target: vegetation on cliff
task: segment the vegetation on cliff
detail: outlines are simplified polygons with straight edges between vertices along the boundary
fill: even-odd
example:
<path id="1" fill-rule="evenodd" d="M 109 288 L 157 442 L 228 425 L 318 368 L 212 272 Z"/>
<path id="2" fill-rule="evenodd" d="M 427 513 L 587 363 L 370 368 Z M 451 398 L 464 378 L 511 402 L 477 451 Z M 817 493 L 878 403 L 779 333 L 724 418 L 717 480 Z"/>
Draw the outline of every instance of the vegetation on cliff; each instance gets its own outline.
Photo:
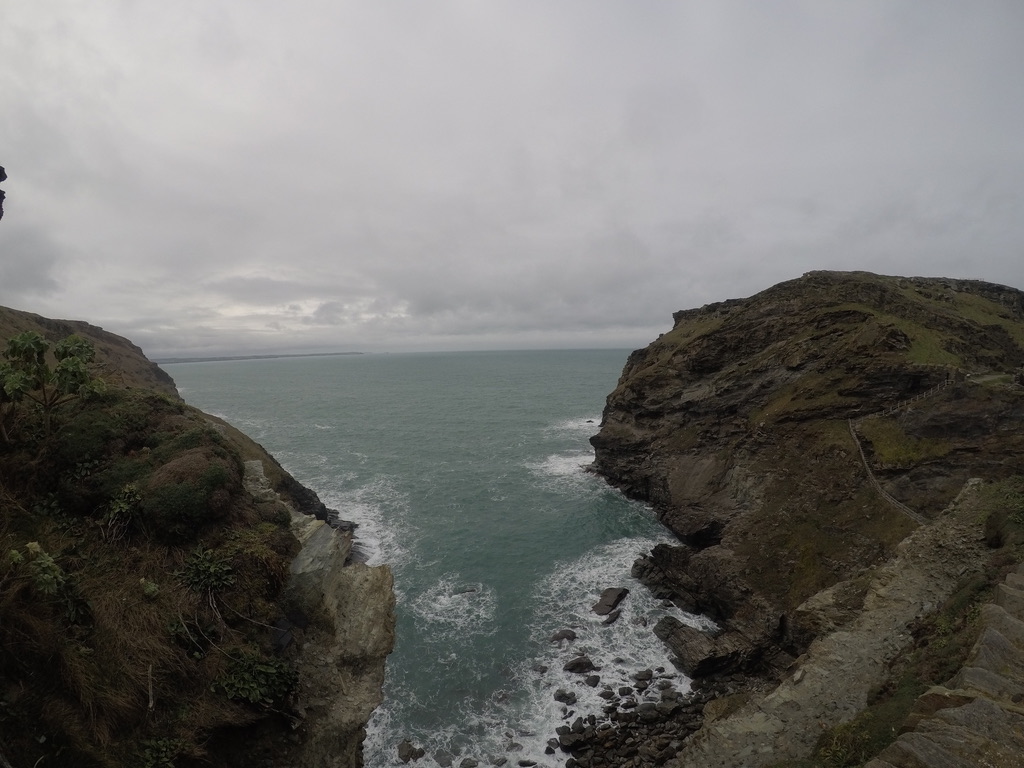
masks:
<path id="1" fill-rule="evenodd" d="M 186 405 L 177 396 L 171 381 L 126 341 L 86 325 L 55 322 L 11 310 L 0 310 L 0 327 L 14 338 L 7 355 L 6 440 L 0 443 L 0 765 L 182 767 L 215 758 L 216 764 L 232 764 L 217 754 L 223 730 L 278 718 L 297 676 L 293 658 L 276 646 L 274 625 L 286 612 L 280 600 L 290 561 L 299 549 L 286 508 L 257 498 L 243 489 L 244 461 L 260 457 L 279 491 L 293 490 L 296 507 L 317 507 L 318 500 L 285 475 L 263 450 L 226 425 Z M 52 377 L 71 358 L 89 365 L 66 387 Z M 32 354 L 18 355 L 29 340 Z M 81 334 L 66 342 L 68 330 Z"/>
<path id="2" fill-rule="evenodd" d="M 674 329 L 630 357 L 616 389 L 609 397 L 597 437 L 595 468 L 631 495 L 651 502 L 683 546 L 661 546 L 637 562 L 634 571 L 664 597 L 716 619 L 722 631 L 711 639 L 687 628 L 665 624 L 657 629 L 692 674 L 713 676 L 741 671 L 773 677 L 790 674 L 813 640 L 859 617 L 880 566 L 894 557 L 909 534 L 938 521 L 971 477 L 984 480 L 974 541 L 985 541 L 946 603 L 926 607 L 859 720 L 827 735 L 812 765 L 856 765 L 894 733 L 923 688 L 945 681 L 974 644 L 978 606 L 1022 556 L 1021 468 L 1024 464 L 1024 292 L 979 281 L 888 277 L 864 273 L 813 272 L 753 296 L 676 313 Z"/>

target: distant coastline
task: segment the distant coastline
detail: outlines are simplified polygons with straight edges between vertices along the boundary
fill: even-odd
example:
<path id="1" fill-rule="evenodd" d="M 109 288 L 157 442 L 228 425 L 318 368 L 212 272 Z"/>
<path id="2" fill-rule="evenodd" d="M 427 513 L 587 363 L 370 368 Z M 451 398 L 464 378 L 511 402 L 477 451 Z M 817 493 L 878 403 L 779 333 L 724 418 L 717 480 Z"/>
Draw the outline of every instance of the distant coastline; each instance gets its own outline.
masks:
<path id="1" fill-rule="evenodd" d="M 305 353 L 250 355 L 230 356 L 190 357 L 157 358 L 152 361 L 158 365 L 165 364 L 207 362 L 237 361 L 252 360 L 263 360 L 284 358 L 362 355 L 364 352 L 334 352 L 330 353 Z"/>

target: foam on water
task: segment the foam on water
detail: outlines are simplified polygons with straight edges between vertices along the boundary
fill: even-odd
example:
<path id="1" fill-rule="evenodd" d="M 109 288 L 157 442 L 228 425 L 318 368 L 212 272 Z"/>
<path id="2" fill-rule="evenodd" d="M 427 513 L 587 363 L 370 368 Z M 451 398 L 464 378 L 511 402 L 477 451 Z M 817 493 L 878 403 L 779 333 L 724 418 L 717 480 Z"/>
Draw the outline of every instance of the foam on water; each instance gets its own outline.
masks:
<path id="1" fill-rule="evenodd" d="M 541 766 L 561 765 L 565 755 L 545 756 L 544 751 L 556 727 L 591 713 L 600 715 L 608 702 L 598 695 L 602 689 L 634 685 L 636 672 L 651 669 L 657 678 L 670 680 L 678 690 L 686 691 L 690 681 L 673 667 L 669 652 L 653 632 L 654 623 L 667 614 L 693 626 L 707 627 L 709 623 L 656 599 L 629 574 L 633 561 L 665 538 L 625 537 L 558 565 L 539 581 L 532 596 L 535 606 L 528 647 L 518 659 L 510 659 L 506 684 L 490 693 L 484 705 L 459 706 L 451 712 L 445 726 L 432 728 L 429 733 L 394 734 L 391 727 L 402 718 L 402 706 L 415 706 L 401 685 L 390 682 L 387 699 L 372 720 L 366 745 L 366 764 L 372 768 L 401 765 L 394 745 L 405 735 L 428 752 L 419 764 L 435 766 L 434 755 L 448 753 L 460 758 L 470 756 L 482 761 L 504 754 L 512 762 L 531 759 Z M 410 601 L 409 607 L 427 631 L 442 633 L 449 646 L 453 637 L 487 631 L 495 609 L 493 594 L 484 585 L 465 585 L 453 573 Z M 628 588 L 631 592 L 620 605 L 621 617 L 609 626 L 591 610 L 603 590 L 611 586 Z M 565 663 L 584 652 L 598 666 L 599 686 L 586 686 L 584 676 L 563 671 Z M 572 629 L 578 637 L 572 643 L 553 644 L 549 638 L 559 629 Z M 570 706 L 553 699 L 558 689 L 574 693 L 578 701 Z M 638 694 L 638 700 L 656 700 L 657 688 L 652 686 L 649 694 Z M 451 664 L 461 663 L 457 656 L 450 659 Z"/>
<path id="2" fill-rule="evenodd" d="M 322 500 L 328 507 L 336 510 L 341 518 L 357 525 L 355 536 L 370 565 L 390 564 L 398 568 L 410 559 L 409 527 L 406 522 L 408 515 L 408 496 L 398 489 L 390 478 L 379 476 L 366 485 L 346 490 L 335 482 L 322 486 Z"/>
<path id="3" fill-rule="evenodd" d="M 574 437 L 580 436 L 585 438 L 597 433 L 600 425 L 601 416 L 592 416 L 576 417 L 560 421 L 546 428 L 545 432 L 550 434 L 555 433 L 566 435 L 570 435 Z"/>
<path id="4" fill-rule="evenodd" d="M 543 462 L 527 464 L 528 469 L 542 476 L 563 478 L 581 475 L 585 475 L 585 468 L 592 463 L 594 456 L 592 452 L 573 452 L 566 454 L 555 454 L 548 456 Z"/>
<path id="5" fill-rule="evenodd" d="M 408 608 L 416 617 L 417 629 L 438 642 L 449 645 L 453 642 L 463 642 L 472 635 L 491 634 L 495 631 L 493 624 L 497 602 L 493 589 L 481 583 L 466 583 L 455 574 L 447 574 L 409 600 Z"/>

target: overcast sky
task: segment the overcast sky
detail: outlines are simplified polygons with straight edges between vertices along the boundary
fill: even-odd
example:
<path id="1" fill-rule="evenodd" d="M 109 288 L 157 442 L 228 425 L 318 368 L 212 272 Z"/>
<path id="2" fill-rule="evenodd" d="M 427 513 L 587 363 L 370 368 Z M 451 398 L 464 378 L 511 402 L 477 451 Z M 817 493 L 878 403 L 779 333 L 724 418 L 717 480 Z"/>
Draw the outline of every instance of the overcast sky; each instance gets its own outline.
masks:
<path id="1" fill-rule="evenodd" d="M 152 356 L 290 351 L 642 346 L 671 327 L 672 311 L 753 293 L 812 269 L 861 269 L 889 274 L 973 277 L 1024 288 L 1024 1 L 900 0 L 697 2 L 662 0 L 367 0 L 0 1 L 0 164 L 7 168 L 5 217 L 0 225 L 0 303 L 50 316 L 84 319 L 133 339 Z"/>

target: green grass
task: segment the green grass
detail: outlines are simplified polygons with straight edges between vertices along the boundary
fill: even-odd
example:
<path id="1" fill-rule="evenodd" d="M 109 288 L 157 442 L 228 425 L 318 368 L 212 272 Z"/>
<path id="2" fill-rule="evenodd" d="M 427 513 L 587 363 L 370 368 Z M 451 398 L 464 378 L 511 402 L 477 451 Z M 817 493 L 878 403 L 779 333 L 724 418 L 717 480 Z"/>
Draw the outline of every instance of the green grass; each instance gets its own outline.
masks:
<path id="1" fill-rule="evenodd" d="M 908 467 L 930 459 L 942 457 L 950 452 L 951 446 L 948 441 L 925 438 L 917 438 L 907 434 L 896 421 L 883 417 L 864 420 L 859 427 L 860 432 L 870 443 L 876 459 L 883 465 L 898 467 Z"/>

